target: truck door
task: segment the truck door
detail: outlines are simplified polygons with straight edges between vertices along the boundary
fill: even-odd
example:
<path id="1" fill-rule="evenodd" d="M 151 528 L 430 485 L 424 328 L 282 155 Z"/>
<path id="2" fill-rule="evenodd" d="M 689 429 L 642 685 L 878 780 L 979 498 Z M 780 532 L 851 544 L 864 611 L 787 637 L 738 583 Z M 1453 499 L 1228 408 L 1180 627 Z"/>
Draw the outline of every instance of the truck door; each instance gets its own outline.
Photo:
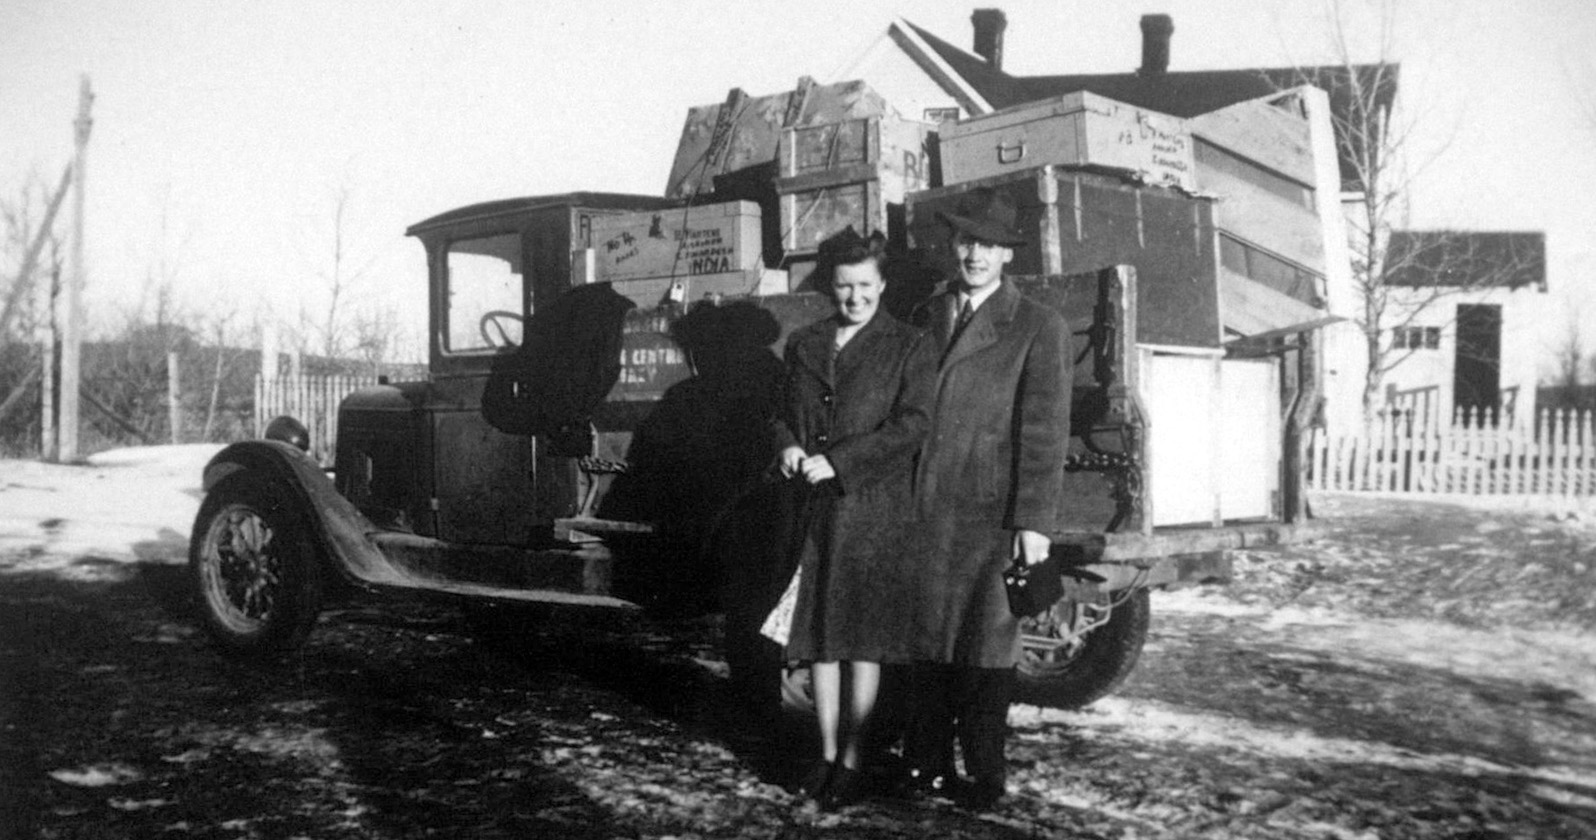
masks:
<path id="1" fill-rule="evenodd" d="M 532 307 L 526 275 L 527 255 L 521 231 L 513 230 L 452 238 L 445 247 L 443 278 L 435 303 L 442 317 L 435 320 L 440 355 L 455 362 L 435 377 L 432 400 L 434 497 L 438 536 L 443 540 L 480 544 L 526 545 L 534 536 L 536 479 L 534 441 L 532 437 L 500 433 L 487 424 L 480 411 L 481 396 L 493 358 L 520 345 Z"/>

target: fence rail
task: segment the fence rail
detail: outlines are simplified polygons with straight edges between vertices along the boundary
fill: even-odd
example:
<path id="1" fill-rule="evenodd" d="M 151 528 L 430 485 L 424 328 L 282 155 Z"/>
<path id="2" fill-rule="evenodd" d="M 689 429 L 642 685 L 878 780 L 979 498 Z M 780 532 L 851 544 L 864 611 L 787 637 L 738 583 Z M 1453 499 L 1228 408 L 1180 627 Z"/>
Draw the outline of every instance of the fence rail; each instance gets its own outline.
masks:
<path id="1" fill-rule="evenodd" d="M 1596 496 L 1596 412 L 1542 410 L 1533 423 L 1497 424 L 1488 417 L 1466 417 L 1448 427 L 1414 425 L 1400 415 L 1383 415 L 1362 433 L 1332 438 L 1317 429 L 1310 442 L 1308 487 L 1317 490 L 1377 491 L 1425 494 Z"/>
<path id="2" fill-rule="evenodd" d="M 270 378 L 256 375 L 255 421 L 257 430 L 263 434 L 267 424 L 278 415 L 290 415 L 305 425 L 310 435 L 311 455 L 324 465 L 330 463 L 337 431 L 337 408 L 343 398 L 358 389 L 376 384 L 375 378 L 352 376 L 289 376 Z"/>

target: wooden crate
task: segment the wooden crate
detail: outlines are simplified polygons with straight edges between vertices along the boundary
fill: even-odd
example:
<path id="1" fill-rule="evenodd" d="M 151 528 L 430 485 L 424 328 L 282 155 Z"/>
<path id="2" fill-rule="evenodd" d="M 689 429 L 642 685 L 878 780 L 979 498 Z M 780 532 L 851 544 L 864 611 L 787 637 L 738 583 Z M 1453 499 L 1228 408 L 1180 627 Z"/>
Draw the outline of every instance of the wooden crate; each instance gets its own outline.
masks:
<path id="1" fill-rule="evenodd" d="M 931 125 L 892 117 L 870 117 L 785 129 L 778 144 L 778 192 L 783 247 L 789 256 L 814 254 L 820 242 L 851 225 L 863 236 L 878 231 L 889 237 L 903 234 L 893 230 L 894 205 L 900 207 L 909 193 L 932 185 Z"/>
<path id="2" fill-rule="evenodd" d="M 944 183 L 950 185 L 1053 164 L 1101 166 L 1138 172 L 1146 181 L 1195 190 L 1192 133 L 1184 120 L 1122 103 L 1083 91 L 942 125 L 939 130 L 941 168 Z"/>
<path id="3" fill-rule="evenodd" d="M 618 281 L 663 277 L 679 277 L 757 271 L 761 266 L 761 210 L 752 202 L 738 201 L 681 208 L 629 213 L 593 218 L 590 235 L 596 280 Z"/>
<path id="4" fill-rule="evenodd" d="M 816 125 L 885 114 L 891 110 L 883 98 L 862 81 L 852 80 L 821 85 L 804 76 L 793 90 L 753 98 L 735 87 L 724 102 L 689 108 L 665 192 L 669 198 L 689 198 L 720 190 L 714 186 L 716 179 L 774 162 L 782 130 L 795 126 Z"/>

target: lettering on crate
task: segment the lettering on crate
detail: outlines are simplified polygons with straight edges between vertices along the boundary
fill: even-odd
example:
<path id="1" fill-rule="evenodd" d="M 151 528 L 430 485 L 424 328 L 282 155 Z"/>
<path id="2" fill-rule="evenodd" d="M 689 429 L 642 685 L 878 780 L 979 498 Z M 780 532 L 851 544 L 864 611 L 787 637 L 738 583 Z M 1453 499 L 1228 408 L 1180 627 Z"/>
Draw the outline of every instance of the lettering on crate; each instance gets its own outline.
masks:
<path id="1" fill-rule="evenodd" d="M 665 315 L 629 316 L 625 321 L 623 327 L 623 334 L 655 334 L 662 335 L 667 334 L 669 327 L 669 318 Z M 622 358 L 623 365 L 626 360 Z"/>
<path id="2" fill-rule="evenodd" d="M 701 229 L 685 229 L 674 231 L 678 245 L 676 258 L 677 264 L 685 264 L 688 274 L 694 275 L 727 272 L 735 270 L 732 260 L 735 250 L 724 242 L 721 229 L 716 228 Z"/>
<path id="3" fill-rule="evenodd" d="M 682 378 L 680 374 L 686 367 L 686 355 L 662 336 L 654 336 L 659 343 L 650 342 L 647 346 L 625 346 L 620 353 L 621 372 L 618 380 L 620 384 L 628 386 L 648 386 L 662 383 L 662 377 L 673 381 Z"/>

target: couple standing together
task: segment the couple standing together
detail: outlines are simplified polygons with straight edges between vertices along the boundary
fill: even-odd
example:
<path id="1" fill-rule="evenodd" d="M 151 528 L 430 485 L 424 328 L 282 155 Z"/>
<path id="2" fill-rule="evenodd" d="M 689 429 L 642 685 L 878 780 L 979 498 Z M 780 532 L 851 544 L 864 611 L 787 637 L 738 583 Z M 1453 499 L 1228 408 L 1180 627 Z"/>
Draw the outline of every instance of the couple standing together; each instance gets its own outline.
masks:
<path id="1" fill-rule="evenodd" d="M 822 249 L 836 314 L 792 333 L 786 347 L 786 397 L 776 431 L 782 474 L 808 485 L 798 584 L 786 659 L 810 663 L 821 737 L 821 755 L 799 788 L 826 808 L 844 806 L 860 797 L 861 749 L 880 686 L 882 663 L 907 665 L 908 721 L 903 740 L 907 787 L 984 811 L 1004 795 L 1006 720 L 1020 649 L 1018 621 L 1010 612 L 1001 574 L 1009 565 L 1044 561 L 1057 525 L 1069 431 L 1070 369 L 1069 334 L 1061 314 L 1024 297 L 1003 270 L 1024 241 L 1011 200 L 984 188 L 968 194 L 954 213 L 944 213 L 958 261 L 958 278 L 916 310 L 912 327 L 881 310 L 883 241 L 846 232 Z M 954 769 L 956 740 L 967 779 Z"/>

